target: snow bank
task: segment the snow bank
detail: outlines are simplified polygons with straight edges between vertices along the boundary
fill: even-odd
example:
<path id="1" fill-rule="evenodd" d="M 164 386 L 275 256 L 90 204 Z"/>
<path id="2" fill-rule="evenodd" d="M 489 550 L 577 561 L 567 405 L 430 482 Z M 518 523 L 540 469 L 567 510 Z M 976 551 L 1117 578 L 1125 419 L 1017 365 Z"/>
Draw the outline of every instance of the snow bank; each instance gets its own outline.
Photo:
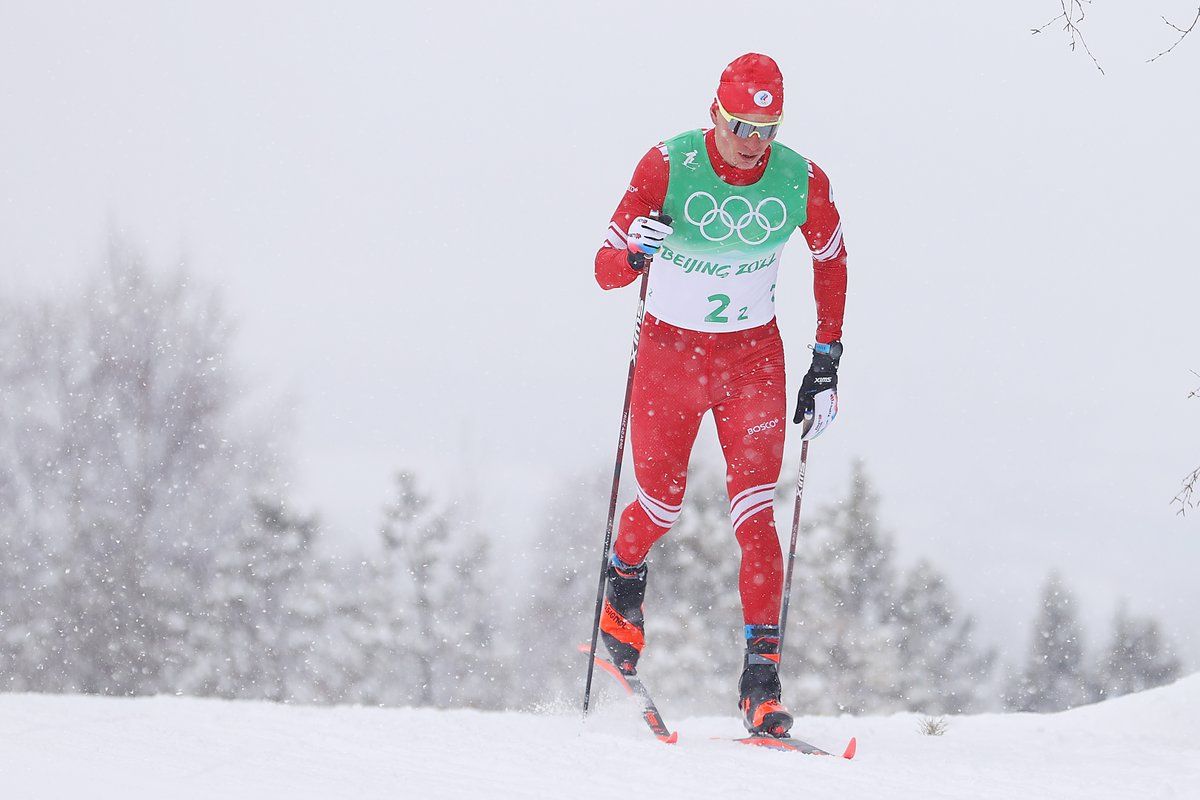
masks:
<path id="1" fill-rule="evenodd" d="M 621 698 L 604 696 L 596 714 L 583 725 L 575 713 L 542 714 L 291 707 L 270 704 L 174 698 L 119 699 L 69 696 L 0 695 L 0 796 L 7 798 L 356 798 L 510 798 L 559 797 L 568 800 L 610 800 L 620 794 L 616 784 L 634 783 L 646 798 L 728 798 L 778 792 L 808 800 L 869 798 L 936 800 L 940 798 L 1088 798 L 1200 798 L 1200 674 L 1167 687 L 1060 714 L 985 715 L 952 718 L 944 737 L 920 736 L 915 715 L 867 718 L 805 718 L 797 721 L 796 734 L 816 744 L 839 749 L 852 734 L 859 737 L 859 756 L 853 761 L 757 750 L 710 739 L 741 733 L 734 717 L 679 720 L 680 744 L 666 747 L 647 736 L 635 711 Z"/>

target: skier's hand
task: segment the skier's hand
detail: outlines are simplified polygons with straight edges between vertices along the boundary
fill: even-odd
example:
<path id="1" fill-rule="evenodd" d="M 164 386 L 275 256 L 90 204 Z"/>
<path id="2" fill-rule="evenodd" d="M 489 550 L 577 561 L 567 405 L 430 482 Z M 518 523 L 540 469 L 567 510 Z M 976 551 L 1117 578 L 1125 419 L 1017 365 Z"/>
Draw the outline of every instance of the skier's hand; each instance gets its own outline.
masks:
<path id="1" fill-rule="evenodd" d="M 803 424 L 802 439 L 807 440 L 814 439 L 827 429 L 837 415 L 837 371 L 843 347 L 839 341 L 826 345 L 817 344 L 814 348 L 813 361 L 799 391 L 794 423 Z"/>
<path id="2" fill-rule="evenodd" d="M 643 216 L 639 216 L 630 224 L 627 237 L 628 247 L 628 263 L 636 270 L 641 270 L 654 255 L 658 252 L 666 238 L 674 232 L 668 216 L 662 216 L 657 219 Z"/>

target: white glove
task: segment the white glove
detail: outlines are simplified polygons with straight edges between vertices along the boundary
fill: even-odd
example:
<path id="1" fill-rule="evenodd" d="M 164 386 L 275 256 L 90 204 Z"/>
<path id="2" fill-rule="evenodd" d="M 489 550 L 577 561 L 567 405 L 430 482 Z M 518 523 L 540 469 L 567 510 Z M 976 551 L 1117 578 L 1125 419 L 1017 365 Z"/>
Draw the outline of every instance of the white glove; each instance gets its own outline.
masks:
<path id="1" fill-rule="evenodd" d="M 807 441 L 816 438 L 830 426 L 836 417 L 838 409 L 837 387 L 838 383 L 837 371 L 843 349 L 840 340 L 827 344 L 814 344 L 813 363 L 804 379 L 798 395 L 794 422 L 802 424 L 802 438 Z"/>
<path id="2" fill-rule="evenodd" d="M 830 426 L 836 417 L 838 409 L 837 389 L 827 389 L 816 394 L 813 398 L 813 408 L 802 410 L 802 440 L 811 440 L 816 438 Z"/>
<path id="3" fill-rule="evenodd" d="M 665 222 L 643 216 L 639 216 L 633 220 L 629 227 L 627 238 L 629 251 L 634 254 L 655 255 L 661 247 L 665 239 L 673 233 L 673 228 Z"/>

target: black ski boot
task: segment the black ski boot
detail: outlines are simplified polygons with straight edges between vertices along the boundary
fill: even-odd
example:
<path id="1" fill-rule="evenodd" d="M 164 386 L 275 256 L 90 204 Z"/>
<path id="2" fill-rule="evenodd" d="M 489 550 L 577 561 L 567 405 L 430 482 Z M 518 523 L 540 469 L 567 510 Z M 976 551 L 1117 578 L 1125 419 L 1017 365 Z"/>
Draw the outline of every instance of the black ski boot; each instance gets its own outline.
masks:
<path id="1" fill-rule="evenodd" d="M 781 686 L 778 674 L 779 652 L 779 631 L 777 626 L 747 626 L 747 645 L 743 671 L 739 682 L 740 706 L 745 726 L 752 735 L 767 735 L 779 738 L 786 737 L 794 719 L 781 701 Z"/>
<path id="2" fill-rule="evenodd" d="M 638 659 L 644 644 L 644 632 L 643 603 L 648 569 L 645 563 L 637 567 L 631 568 L 614 558 L 609 565 L 600 628 L 602 637 L 613 663 L 626 675 L 635 671 Z"/>

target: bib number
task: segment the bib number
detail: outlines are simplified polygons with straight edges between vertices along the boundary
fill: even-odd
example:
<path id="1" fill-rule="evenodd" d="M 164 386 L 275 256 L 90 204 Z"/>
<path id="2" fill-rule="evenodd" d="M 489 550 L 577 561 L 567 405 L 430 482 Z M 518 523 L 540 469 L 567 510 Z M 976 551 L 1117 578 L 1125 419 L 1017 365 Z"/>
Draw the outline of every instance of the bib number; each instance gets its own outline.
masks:
<path id="1" fill-rule="evenodd" d="M 712 310 L 704 319 L 708 322 L 715 323 L 725 323 L 729 322 L 729 318 L 722 313 L 731 305 L 731 300 L 728 295 L 720 294 L 714 294 L 707 298 L 708 301 L 717 303 L 717 307 Z M 740 307 L 737 321 L 744 321 L 748 319 L 747 313 L 749 307 Z"/>
<path id="2" fill-rule="evenodd" d="M 705 321 L 713 323 L 727 323 L 729 318 L 722 313 L 728 308 L 731 303 L 731 299 L 726 295 L 722 294 L 713 294 L 706 299 L 710 302 L 715 302 L 719 305 L 705 317 Z"/>

